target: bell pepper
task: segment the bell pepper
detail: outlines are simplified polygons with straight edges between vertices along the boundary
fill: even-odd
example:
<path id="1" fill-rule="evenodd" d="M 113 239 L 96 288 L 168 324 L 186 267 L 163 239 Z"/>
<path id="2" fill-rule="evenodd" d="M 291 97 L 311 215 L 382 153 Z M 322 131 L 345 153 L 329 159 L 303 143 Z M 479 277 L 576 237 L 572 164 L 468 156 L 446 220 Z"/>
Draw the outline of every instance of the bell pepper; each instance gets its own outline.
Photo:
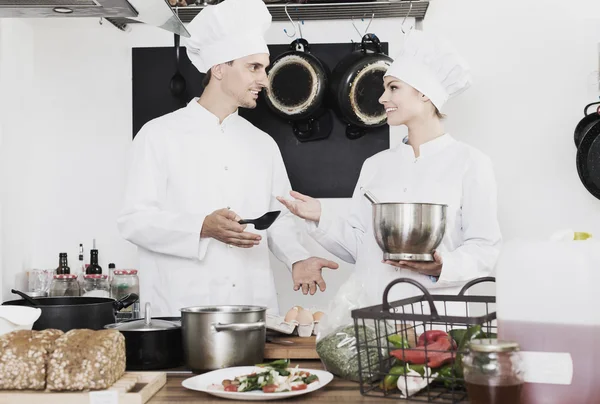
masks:
<path id="1" fill-rule="evenodd" d="M 447 352 L 445 353 L 441 353 L 433 355 L 429 358 L 429 360 L 427 364 L 430 368 L 437 368 L 449 363 L 453 362 L 456 356 L 456 354 L 452 352 Z"/>
<path id="2" fill-rule="evenodd" d="M 453 365 L 447 365 L 435 371 L 439 374 L 438 375 L 435 381 L 441 382 L 448 389 L 453 390 L 457 389 L 462 386 L 462 380 L 458 379 L 456 374 L 455 374 Z"/>
<path id="3" fill-rule="evenodd" d="M 387 337 L 388 340 L 394 347 L 399 348 L 406 348 L 406 349 L 410 348 L 410 347 L 408 343 L 401 335 L 398 334 L 394 334 Z"/>
<path id="4" fill-rule="evenodd" d="M 485 332 L 483 333 L 480 325 L 474 325 L 476 326 L 469 327 L 464 334 L 459 344 L 458 349 L 458 353 L 455 360 L 454 365 L 454 369 L 456 374 L 458 378 L 463 378 L 463 369 L 462 360 L 463 356 L 462 353 L 466 348 L 468 342 L 474 339 L 486 338 Z"/>
<path id="5" fill-rule="evenodd" d="M 391 391 L 397 388 L 397 382 L 400 376 L 406 375 L 406 366 L 404 365 L 402 366 L 395 366 L 390 369 L 389 373 L 385 377 L 381 386 L 384 391 Z"/>
<path id="6" fill-rule="evenodd" d="M 440 338 L 449 336 L 446 332 L 439 330 L 429 330 L 420 335 L 417 344 L 417 346 L 423 346 L 431 344 L 437 342 Z"/>
<path id="7" fill-rule="evenodd" d="M 435 342 L 426 347 L 422 346 L 411 349 L 400 349 L 389 352 L 391 353 L 389 354 L 402 361 L 413 364 L 424 364 L 434 356 L 449 350 L 453 348 L 449 338 L 445 337 L 446 338 L 440 338 Z M 425 350 L 427 347 L 427 353 Z"/>

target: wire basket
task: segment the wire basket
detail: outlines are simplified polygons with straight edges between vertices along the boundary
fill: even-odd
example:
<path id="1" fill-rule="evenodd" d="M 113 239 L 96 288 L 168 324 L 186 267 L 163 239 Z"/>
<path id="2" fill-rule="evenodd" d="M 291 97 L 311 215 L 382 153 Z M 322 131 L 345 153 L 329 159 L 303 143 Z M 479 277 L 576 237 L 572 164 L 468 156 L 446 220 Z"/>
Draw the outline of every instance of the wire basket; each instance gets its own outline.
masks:
<path id="1" fill-rule="evenodd" d="M 462 360 L 468 341 L 477 338 L 496 338 L 497 328 L 494 296 L 469 296 L 464 294 L 471 286 L 483 282 L 495 282 L 495 277 L 485 277 L 476 279 L 466 284 L 458 295 L 432 295 L 417 281 L 406 278 L 396 279 L 386 287 L 383 296 L 383 304 L 359 309 L 352 311 L 356 340 L 361 394 L 367 396 L 424 402 L 447 403 L 468 403 L 462 370 Z M 388 295 L 391 288 L 400 283 L 409 283 L 422 290 L 423 295 L 388 303 Z"/>

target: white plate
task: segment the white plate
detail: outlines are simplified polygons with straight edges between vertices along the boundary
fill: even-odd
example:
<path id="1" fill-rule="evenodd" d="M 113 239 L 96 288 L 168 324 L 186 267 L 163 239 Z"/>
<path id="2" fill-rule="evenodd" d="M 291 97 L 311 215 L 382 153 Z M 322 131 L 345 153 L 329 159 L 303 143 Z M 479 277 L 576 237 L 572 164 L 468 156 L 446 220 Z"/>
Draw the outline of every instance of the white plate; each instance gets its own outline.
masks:
<path id="1" fill-rule="evenodd" d="M 322 370 L 302 369 L 297 369 L 300 371 L 305 371 L 318 376 L 319 382 L 308 385 L 307 389 L 303 390 L 289 392 L 265 393 L 261 391 L 241 392 L 227 392 L 219 390 L 212 390 L 208 388 L 212 385 L 220 385 L 224 379 L 232 380 L 236 377 L 264 370 L 253 366 L 247 366 L 243 367 L 234 367 L 217 370 L 207 373 L 189 378 L 182 382 L 182 386 L 188 389 L 199 391 L 219 397 L 229 399 L 254 401 L 275 400 L 298 396 L 310 393 L 323 387 L 333 380 L 333 374 Z"/>

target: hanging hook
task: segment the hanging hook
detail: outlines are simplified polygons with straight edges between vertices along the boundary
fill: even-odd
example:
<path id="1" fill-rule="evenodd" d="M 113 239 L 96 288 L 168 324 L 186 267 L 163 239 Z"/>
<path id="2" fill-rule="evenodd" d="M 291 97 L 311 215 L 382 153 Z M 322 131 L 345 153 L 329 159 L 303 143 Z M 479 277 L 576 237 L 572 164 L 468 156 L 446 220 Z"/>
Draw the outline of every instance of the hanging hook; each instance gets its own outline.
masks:
<path id="1" fill-rule="evenodd" d="M 303 38 L 302 32 L 301 25 L 300 23 L 295 23 L 291 17 L 287 9 L 289 3 L 286 3 L 284 9 L 287 16 L 295 31 L 291 34 L 288 33 L 286 29 L 284 29 L 284 31 L 289 38 L 296 36 L 296 24 L 298 25 L 298 29 L 300 36 L 300 38 Z M 302 24 L 304 24 L 304 21 L 302 21 Z M 296 10 L 297 12 L 297 7 Z"/>
<path id="2" fill-rule="evenodd" d="M 410 14 L 412 10 L 413 5 L 413 1 L 411 0 L 409 4 L 409 10 L 405 17 L 404 18 L 401 24 L 401 30 L 403 34 L 406 34 L 403 27 L 406 20 Z"/>
<path id="3" fill-rule="evenodd" d="M 354 20 L 353 16 L 351 16 L 352 25 L 358 34 L 361 39 L 364 35 L 366 35 L 374 18 L 375 14 L 374 11 L 371 16 L 371 18 L 366 28 L 363 33 L 361 33 L 357 26 Z M 365 13 L 361 19 L 361 21 L 364 21 L 364 16 L 367 14 Z"/>
<path id="4" fill-rule="evenodd" d="M 371 16 L 371 18 L 365 30 L 365 34 L 369 32 L 368 31 L 370 27 L 370 26 L 373 21 L 375 15 L 374 11 Z"/>

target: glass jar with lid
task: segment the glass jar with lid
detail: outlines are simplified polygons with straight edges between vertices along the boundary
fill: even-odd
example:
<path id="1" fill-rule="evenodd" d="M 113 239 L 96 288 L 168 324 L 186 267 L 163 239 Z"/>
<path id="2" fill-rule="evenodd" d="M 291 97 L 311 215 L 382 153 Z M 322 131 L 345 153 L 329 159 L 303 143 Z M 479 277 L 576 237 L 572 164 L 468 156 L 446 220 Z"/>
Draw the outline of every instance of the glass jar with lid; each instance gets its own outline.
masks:
<path id="1" fill-rule="evenodd" d="M 111 297 L 117 300 L 119 300 L 129 294 L 134 293 L 139 296 L 139 284 L 138 271 L 134 269 L 127 270 L 123 269 L 115 269 L 113 272 L 113 278 L 111 284 Z M 128 307 L 121 310 L 118 314 L 124 318 L 139 318 L 140 311 L 139 300 Z"/>
<path id="2" fill-rule="evenodd" d="M 470 342 L 468 346 L 468 353 L 463 357 L 464 379 L 471 404 L 482 404 L 503 403 L 520 404 L 522 388 L 524 383 L 524 368 L 519 352 L 519 344 L 515 342 L 492 339 L 478 339 Z"/>
<path id="3" fill-rule="evenodd" d="M 66 297 L 81 296 L 81 291 L 80 286 L 77 280 L 77 276 L 73 274 L 58 274 L 53 276 L 53 280 L 48 293 L 50 297 Z"/>
<path id="4" fill-rule="evenodd" d="M 84 276 L 84 278 L 82 295 L 86 297 L 103 297 L 110 298 L 110 287 L 108 279 L 108 275 L 96 274 L 89 274 Z"/>

